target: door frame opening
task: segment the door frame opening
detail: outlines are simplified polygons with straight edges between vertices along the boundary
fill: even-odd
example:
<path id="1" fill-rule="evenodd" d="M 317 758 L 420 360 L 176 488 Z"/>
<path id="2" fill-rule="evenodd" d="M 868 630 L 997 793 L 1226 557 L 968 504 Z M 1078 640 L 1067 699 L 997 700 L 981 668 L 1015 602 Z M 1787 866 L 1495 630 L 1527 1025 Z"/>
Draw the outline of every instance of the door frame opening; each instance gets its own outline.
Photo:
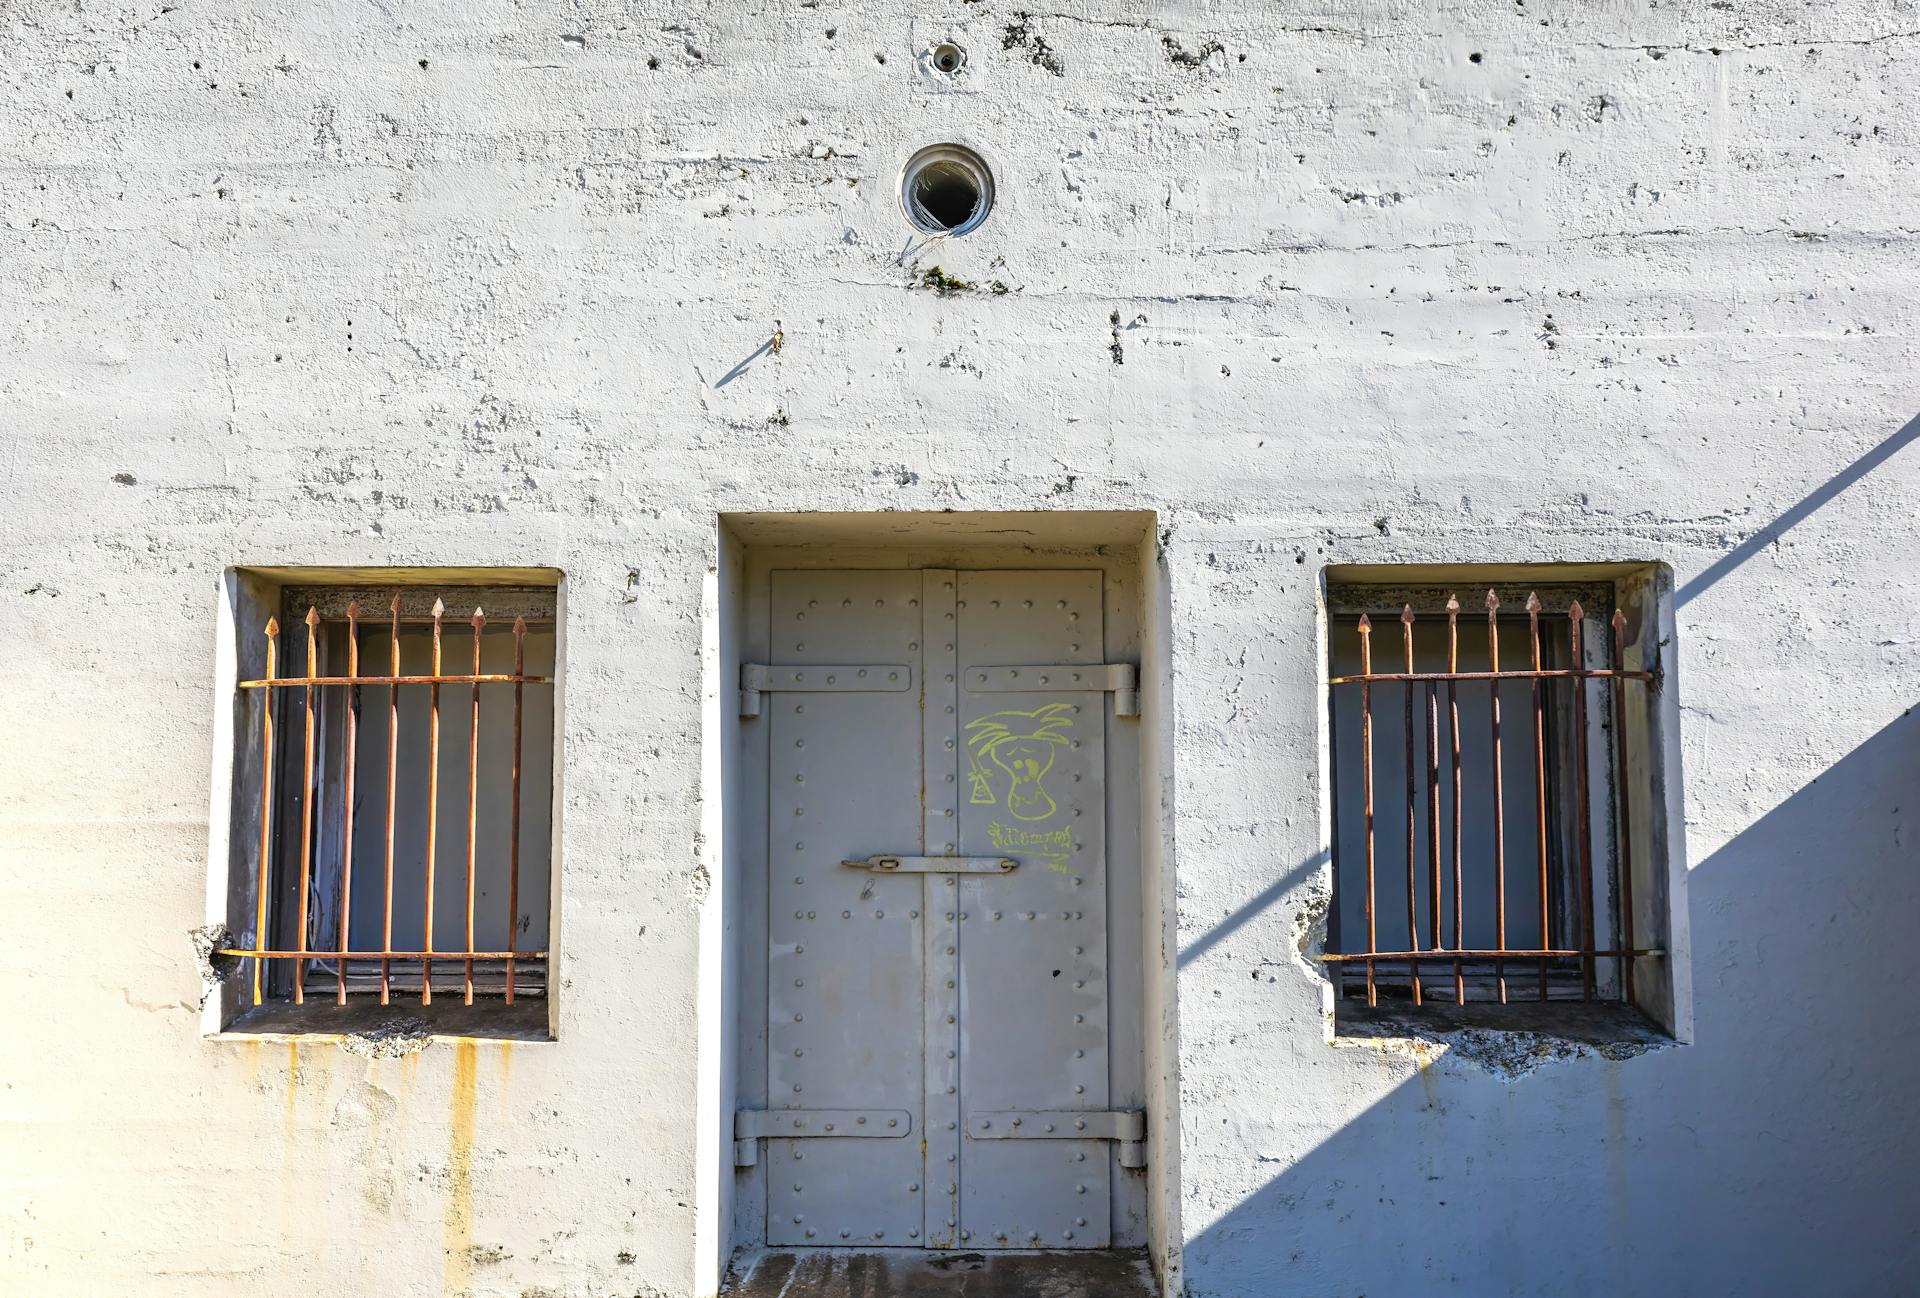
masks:
<path id="1" fill-rule="evenodd" d="M 724 1293 L 727 1276 L 749 1270 L 765 1239 L 766 1160 L 735 1169 L 734 1113 L 767 1105 L 766 731 L 738 714 L 740 663 L 770 661 L 768 616 L 772 571 L 787 569 L 1090 569 L 1102 572 L 1106 660 L 1138 664 L 1140 718 L 1107 731 L 1109 836 L 1126 847 L 1109 861 L 1111 1103 L 1147 1113 L 1145 1171 L 1113 1170 L 1114 1248 L 1146 1247 L 1163 1292 L 1172 1292 L 1179 1268 L 1177 1030 L 1174 1012 L 1175 942 L 1172 849 L 1171 697 L 1168 680 L 1169 600 L 1157 546 L 1157 517 L 1150 511 L 1060 511 L 1009 513 L 755 513 L 718 516 L 704 603 L 703 839 L 699 858 L 707 891 L 701 902 L 698 1178 L 696 1189 L 696 1293 Z"/>

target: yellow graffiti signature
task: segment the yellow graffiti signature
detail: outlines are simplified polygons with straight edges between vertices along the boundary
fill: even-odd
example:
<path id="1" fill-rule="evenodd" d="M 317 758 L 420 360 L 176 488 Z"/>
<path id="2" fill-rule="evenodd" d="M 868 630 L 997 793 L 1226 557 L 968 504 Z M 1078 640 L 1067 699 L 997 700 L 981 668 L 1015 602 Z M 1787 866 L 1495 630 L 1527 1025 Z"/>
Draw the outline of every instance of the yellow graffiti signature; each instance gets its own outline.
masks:
<path id="1" fill-rule="evenodd" d="M 1074 849 L 1071 826 L 1054 829 L 1032 829 L 1008 824 L 996 820 L 989 825 L 989 836 L 994 847 L 1001 850 L 1017 850 L 1036 856 L 1046 863 L 1049 869 L 1062 874 L 1072 874 L 1071 867 L 1067 863 Z"/>

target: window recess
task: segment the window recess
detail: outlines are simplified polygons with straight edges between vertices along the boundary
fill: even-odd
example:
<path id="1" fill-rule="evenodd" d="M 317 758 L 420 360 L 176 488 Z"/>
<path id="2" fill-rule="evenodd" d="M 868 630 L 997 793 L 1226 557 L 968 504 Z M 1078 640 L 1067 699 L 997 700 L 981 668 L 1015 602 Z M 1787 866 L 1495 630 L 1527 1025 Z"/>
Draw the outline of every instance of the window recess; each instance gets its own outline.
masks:
<path id="1" fill-rule="evenodd" d="M 1382 1007 L 1438 1013 L 1474 1002 L 1499 1007 L 1533 1003 L 1529 1027 L 1582 1006 L 1610 1003 L 1631 1010 L 1644 995 L 1662 1020 L 1670 1014 L 1665 976 L 1665 894 L 1652 737 L 1659 680 L 1652 597 L 1621 599 L 1613 581 L 1479 585 L 1469 601 L 1447 586 L 1330 581 L 1328 682 L 1333 748 L 1335 898 L 1326 956 L 1336 991 L 1336 1022 Z"/>
<path id="2" fill-rule="evenodd" d="M 266 620 L 241 626 L 226 944 L 218 953 L 237 965 L 236 1031 L 355 1030 L 391 1017 L 372 1007 L 406 1005 L 434 1031 L 488 1033 L 487 1018 L 543 1028 L 548 977 L 555 712 L 556 588 L 489 585 L 371 586 L 340 584 L 280 586 L 259 602 Z"/>

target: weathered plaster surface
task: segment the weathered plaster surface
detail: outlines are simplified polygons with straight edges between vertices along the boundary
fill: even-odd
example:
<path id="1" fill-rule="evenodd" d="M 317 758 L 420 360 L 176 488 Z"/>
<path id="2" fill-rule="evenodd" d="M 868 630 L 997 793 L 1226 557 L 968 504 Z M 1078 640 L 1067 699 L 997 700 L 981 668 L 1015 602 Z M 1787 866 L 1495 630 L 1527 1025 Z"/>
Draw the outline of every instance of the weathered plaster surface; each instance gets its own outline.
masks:
<path id="1" fill-rule="evenodd" d="M 1898 1292 L 1915 1272 L 1915 1039 L 1878 1006 L 1910 962 L 1920 758 L 1914 522 L 1920 261 L 1913 211 L 1919 8 L 1902 0 L 1055 6 L 512 4 L 21 3 L 0 7 L 0 407 L 6 411 L 0 789 L 8 1027 L 0 1053 L 0 1288 L 42 1294 L 688 1294 L 693 1285 L 702 600 L 719 510 L 1156 509 L 1171 613 L 1180 944 L 1182 1269 L 1192 1295 Z M 1327 1046 L 1318 988 L 1296 968 L 1296 919 L 1324 870 L 1315 586 L 1324 562 L 1664 559 L 1677 573 L 1697 1044 L 1619 1061 L 1567 1059 L 1512 1080 L 1459 1058 Z M 215 591 L 225 564 L 553 564 L 569 574 L 560 1043 L 387 1052 L 201 1040 L 192 929 L 203 921 Z M 890 182 L 908 152 L 942 138 L 973 144 L 996 168 L 1001 205 L 978 235 L 931 246 L 909 240 Z M 937 84 L 915 56 L 943 36 L 970 50 L 959 84 Z"/>

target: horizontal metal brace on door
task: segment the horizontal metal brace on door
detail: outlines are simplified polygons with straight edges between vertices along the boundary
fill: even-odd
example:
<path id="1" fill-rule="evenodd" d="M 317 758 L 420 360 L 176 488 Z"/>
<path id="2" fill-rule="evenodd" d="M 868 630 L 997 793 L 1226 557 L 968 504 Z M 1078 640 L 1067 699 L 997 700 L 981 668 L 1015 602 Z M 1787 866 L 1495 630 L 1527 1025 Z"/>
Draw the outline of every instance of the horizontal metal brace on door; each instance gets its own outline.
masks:
<path id="1" fill-rule="evenodd" d="M 997 693 L 1051 691 L 1089 691 L 1110 692 L 1115 695 L 1115 715 L 1136 716 L 1139 712 L 1137 670 L 1133 664 L 1115 664 L 1052 664 L 975 667 L 965 673 L 966 690 L 972 693 Z"/>
<path id="2" fill-rule="evenodd" d="M 1117 1141 L 1121 1167 L 1138 1169 L 1146 1165 L 1145 1138 L 1146 1125 L 1144 1111 L 1070 1111 L 999 1111 L 974 1114 L 967 1124 L 968 1136 L 976 1140 L 1004 1139 L 1096 1139 Z"/>
<path id="3" fill-rule="evenodd" d="M 757 1140 L 761 1138 L 789 1139 L 806 1138 L 894 1138 L 907 1136 L 912 1130 L 911 1112 L 905 1110 L 740 1110 L 735 1114 L 735 1167 L 750 1167 L 757 1162 Z"/>
<path id="4" fill-rule="evenodd" d="M 841 863 L 848 867 L 888 873 L 975 873 L 998 874 L 1010 872 L 1018 866 L 1015 858 L 998 857 L 921 856 L 875 855 L 861 860 L 846 860 Z"/>
<path id="5" fill-rule="evenodd" d="M 833 693 L 852 692 L 903 692 L 913 685 L 913 669 L 907 664 L 870 664 L 776 665 L 745 663 L 741 668 L 739 716 L 756 717 L 762 713 L 762 693 L 772 691 Z"/>

